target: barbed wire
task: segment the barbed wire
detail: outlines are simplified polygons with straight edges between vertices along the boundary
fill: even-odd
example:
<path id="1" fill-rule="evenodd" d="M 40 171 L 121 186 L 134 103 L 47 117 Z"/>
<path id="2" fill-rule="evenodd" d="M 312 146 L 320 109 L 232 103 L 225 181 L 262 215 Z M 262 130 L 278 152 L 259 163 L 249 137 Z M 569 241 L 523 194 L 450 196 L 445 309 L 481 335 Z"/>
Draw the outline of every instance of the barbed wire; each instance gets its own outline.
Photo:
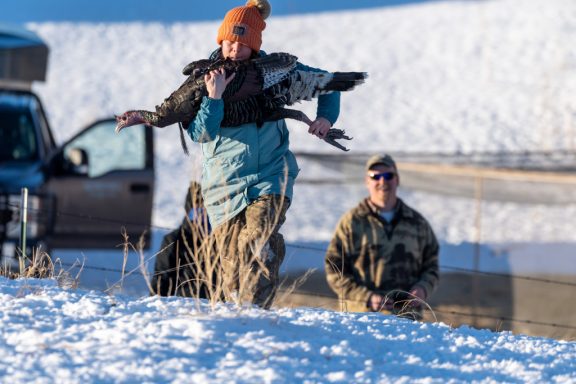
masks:
<path id="1" fill-rule="evenodd" d="M 517 279 L 536 282 L 576 287 L 576 283 L 536 277 L 484 271 L 453 266 L 441 265 L 439 269 L 446 269 L 474 274 L 478 274 L 503 278 Z M 141 226 L 147 229 L 157 229 L 165 231 L 171 231 L 176 228 L 171 228 L 154 225 L 123 221 L 90 215 L 79 214 L 59 211 L 55 211 L 56 216 L 68 216 L 87 220 L 91 221 L 95 221 L 126 225 L 130 225 Z M 286 242 L 286 246 L 293 248 L 326 253 L 326 249 L 312 246 Z M 5 203 L 0 206 L 16 208 L 20 209 L 20 204 L 12 203 Z M 48 209 L 34 208 L 29 207 L 28 210 L 34 212 L 42 212 L 47 213 Z"/>
<path id="2" fill-rule="evenodd" d="M 467 313 L 456 311 L 452 311 L 436 310 L 435 308 L 434 313 L 447 314 L 461 316 L 476 318 L 486 318 L 503 321 L 536 325 L 546 326 L 555 328 L 559 328 L 576 330 L 576 326 L 570 325 L 561 324 L 553 323 L 549 323 L 538 321 L 522 319 L 517 319 L 509 317 L 492 315 L 484 314 L 479 314 Z"/>
<path id="3" fill-rule="evenodd" d="M 474 318 L 479 318 L 490 319 L 509 322 L 520 323 L 566 329 L 576 330 L 576 326 L 563 324 L 551 323 L 533 320 L 519 319 L 503 316 L 485 314 L 471 313 L 433 309 L 429 309 L 425 308 L 425 310 L 435 313 L 441 314 Z M 279 293 L 297 294 L 309 297 L 328 299 L 336 301 L 341 301 L 338 297 L 334 295 L 324 294 L 296 289 L 292 290 L 278 289 Z M 123 271 L 109 268 L 87 266 L 83 265 L 81 269 L 89 269 L 110 272 L 124 273 Z M 80 267 L 78 264 L 60 263 L 61 266 L 76 267 Z M 133 274 L 145 277 L 145 274 L 139 271 L 133 270 Z M 325 309 L 327 309 L 326 306 L 315 306 Z M 355 300 L 346 300 L 350 302 Z"/>
<path id="4" fill-rule="evenodd" d="M 106 272 L 110 272 L 119 273 L 121 274 L 126 272 L 119 269 L 103 267 L 92 266 L 82 265 L 75 263 L 60 262 L 58 264 L 62 266 L 71 268 L 88 269 Z M 133 271 L 132 274 L 140 275 L 142 276 L 146 276 L 140 271 Z"/>
<path id="5" fill-rule="evenodd" d="M 554 280 L 550 279 L 540 278 L 529 276 L 516 275 L 493 272 L 474 270 L 459 267 L 451 266 L 441 266 L 441 269 L 446 269 L 464 272 L 484 275 L 505 278 L 519 279 L 523 280 L 554 284 L 567 286 L 576 287 L 576 283 Z"/>
<path id="6" fill-rule="evenodd" d="M 169 231 L 175 228 L 170 228 L 153 225 L 146 223 L 139 223 L 121 220 L 114 219 L 91 215 L 66 212 L 55 210 L 54 213 L 57 217 L 64 216 L 93 221 L 126 225 L 130 225 L 141 226 L 147 228 L 154 228 Z M 51 211 L 47 209 L 27 207 L 29 212 L 39 212 L 47 214 Z M 13 208 L 20 209 L 20 204 L 14 203 L 6 203 L 0 205 L 0 208 L 12 207 Z"/>
<path id="7" fill-rule="evenodd" d="M 550 279 L 540 278 L 529 276 L 506 274 L 504 273 L 490 272 L 453 266 L 440 265 L 440 269 L 446 269 L 453 270 L 475 274 L 480 274 L 504 278 L 511 278 L 532 281 L 569 286 L 576 287 L 576 283 L 554 280 Z M 326 249 L 303 245 L 298 244 L 286 243 L 286 245 L 291 247 L 296 248 L 315 251 L 319 252 L 326 253 Z"/>
<path id="8" fill-rule="evenodd" d="M 477 318 L 487 318 L 496 320 L 537 325 L 547 326 L 557 328 L 571 329 L 576 330 L 576 326 L 563 324 L 550 323 L 532 320 L 518 319 L 510 317 L 500 316 L 485 314 L 478 314 L 453 311 L 438 310 L 436 309 L 431 310 L 426 308 L 424 309 L 434 313 L 447 314 Z M 302 290 L 293 290 L 294 293 L 306 296 L 319 298 L 330 299 L 340 301 L 340 299 L 334 295 L 324 294 Z M 346 300 L 350 302 L 355 300 Z"/>
<path id="9" fill-rule="evenodd" d="M 481 318 L 488 319 L 533 325 L 547 326 L 547 327 L 567 329 L 576 330 L 576 326 L 572 325 L 553 323 L 549 323 L 540 321 L 523 319 L 519 319 L 511 317 L 501 316 L 495 315 L 442 310 L 435 309 L 424 307 L 424 310 L 430 311 L 433 315 L 440 314 L 476 318 Z M 283 289 L 279 289 L 279 292 L 284 292 L 293 293 L 305 296 L 311 297 L 328 299 L 338 301 L 342 300 L 333 294 L 324 294 L 317 292 L 312 292 L 304 290 L 296 289 L 289 291 Z M 59 265 L 73 268 L 74 267 L 85 269 L 89 269 L 108 272 L 113 272 L 125 275 L 126 271 L 111 268 L 80 265 L 77 263 L 71 263 L 59 262 Z M 140 271 L 138 266 L 131 270 L 129 274 L 139 275 L 144 278 L 151 276 L 152 274 L 148 275 Z M 357 300 L 348 300 L 345 301 L 350 301 L 361 302 Z M 118 283 L 125 278 L 123 276 Z"/>

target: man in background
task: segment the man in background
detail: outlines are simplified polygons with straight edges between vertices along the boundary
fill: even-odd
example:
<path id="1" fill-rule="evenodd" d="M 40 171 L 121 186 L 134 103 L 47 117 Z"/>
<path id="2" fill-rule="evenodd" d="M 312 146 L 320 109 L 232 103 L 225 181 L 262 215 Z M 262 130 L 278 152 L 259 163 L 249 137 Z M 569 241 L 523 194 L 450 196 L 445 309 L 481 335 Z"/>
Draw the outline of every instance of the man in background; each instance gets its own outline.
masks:
<path id="1" fill-rule="evenodd" d="M 393 314 L 415 320 L 422 320 L 422 305 L 437 287 L 439 279 L 438 264 L 439 245 L 430 225 L 422 215 L 404 203 L 396 194 L 400 179 L 395 162 L 389 154 L 372 156 L 367 162 L 365 168 L 365 182 L 369 195 L 340 219 L 333 238 L 326 253 L 325 266 L 328 284 L 346 306 L 345 310 L 356 312 L 372 311 Z"/>

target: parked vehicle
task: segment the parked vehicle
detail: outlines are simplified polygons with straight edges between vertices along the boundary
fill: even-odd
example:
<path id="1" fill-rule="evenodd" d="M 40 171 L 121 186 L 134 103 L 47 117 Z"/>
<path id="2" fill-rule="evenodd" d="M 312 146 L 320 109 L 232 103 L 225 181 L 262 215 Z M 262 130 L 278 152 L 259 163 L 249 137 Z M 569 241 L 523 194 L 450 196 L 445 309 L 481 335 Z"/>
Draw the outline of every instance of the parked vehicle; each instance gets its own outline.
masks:
<path id="1" fill-rule="evenodd" d="M 32 81 L 44 80 L 46 68 L 48 49 L 38 37 L 28 31 L 15 30 L 0 26 L 0 237 L 1 255 L 7 262 L 17 257 L 20 233 L 19 212 L 21 188 L 28 187 L 27 255 L 31 255 L 31 248 L 41 246 L 46 250 L 57 248 L 112 248 L 122 243 L 122 229 L 134 242 L 150 228 L 154 189 L 153 128 L 142 125 L 117 136 L 114 132 L 116 122 L 112 118 L 94 122 L 62 145 L 56 144 L 40 99 L 32 90 Z"/>

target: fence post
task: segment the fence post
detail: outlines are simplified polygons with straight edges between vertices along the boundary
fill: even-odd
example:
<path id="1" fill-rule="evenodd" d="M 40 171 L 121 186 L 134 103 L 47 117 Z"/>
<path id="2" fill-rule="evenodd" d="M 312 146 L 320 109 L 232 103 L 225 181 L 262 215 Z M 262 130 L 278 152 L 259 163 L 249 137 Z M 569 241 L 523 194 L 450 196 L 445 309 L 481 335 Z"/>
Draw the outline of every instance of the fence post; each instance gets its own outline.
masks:
<path id="1" fill-rule="evenodd" d="M 483 188 L 483 176 L 476 176 L 475 181 L 475 193 L 474 193 L 476 205 L 475 228 L 475 237 L 473 261 L 473 268 L 474 272 L 473 281 L 473 296 L 474 306 L 473 313 L 477 315 L 480 302 L 479 274 L 481 249 L 482 229 L 481 231 L 482 223 L 482 210 Z M 478 328 L 477 317 L 476 315 L 473 319 L 473 325 Z"/>
<path id="2" fill-rule="evenodd" d="M 28 188 L 22 188 L 21 191 L 20 217 L 20 248 L 19 263 L 20 275 L 23 275 L 25 267 L 26 251 L 26 238 L 27 216 L 28 194 Z"/>

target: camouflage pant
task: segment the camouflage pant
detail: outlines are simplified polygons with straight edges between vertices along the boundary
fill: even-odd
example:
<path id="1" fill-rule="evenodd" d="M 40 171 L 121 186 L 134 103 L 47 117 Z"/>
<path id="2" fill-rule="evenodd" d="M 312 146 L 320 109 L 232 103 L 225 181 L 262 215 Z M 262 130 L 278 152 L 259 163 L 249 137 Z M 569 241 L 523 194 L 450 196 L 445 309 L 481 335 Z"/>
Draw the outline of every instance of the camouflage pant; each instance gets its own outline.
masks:
<path id="1" fill-rule="evenodd" d="M 240 295 L 240 299 L 252 302 L 263 308 L 268 309 L 272 305 L 279 283 L 279 268 L 285 256 L 285 246 L 283 237 L 279 232 L 280 227 L 285 221 L 285 217 L 291 201 L 284 196 L 274 195 L 266 195 L 260 197 L 249 205 L 245 210 L 228 222 L 215 230 L 214 235 L 220 245 L 222 257 L 222 265 L 223 281 L 227 286 L 224 291 L 235 292 Z"/>

